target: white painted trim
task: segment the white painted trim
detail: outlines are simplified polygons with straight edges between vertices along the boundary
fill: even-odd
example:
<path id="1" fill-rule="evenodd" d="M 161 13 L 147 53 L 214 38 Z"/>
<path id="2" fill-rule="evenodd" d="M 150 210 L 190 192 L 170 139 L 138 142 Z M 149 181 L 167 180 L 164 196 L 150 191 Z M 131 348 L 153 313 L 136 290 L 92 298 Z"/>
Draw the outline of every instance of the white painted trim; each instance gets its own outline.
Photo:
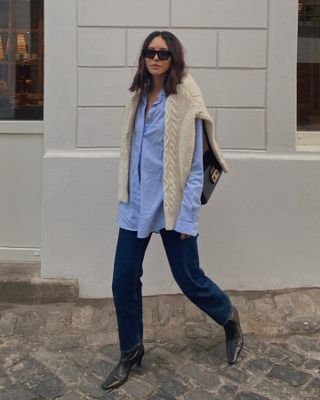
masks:
<path id="1" fill-rule="evenodd" d="M 84 149 L 76 149 L 73 151 L 67 151 L 61 150 L 49 151 L 44 154 L 44 158 L 87 158 L 91 159 L 92 158 L 119 158 L 120 152 L 119 148 L 102 149 L 92 148 L 88 148 Z"/>
<path id="2" fill-rule="evenodd" d="M 314 152 L 320 152 L 320 145 L 298 145 L 297 147 L 297 151 L 301 151 Z"/>
<path id="3" fill-rule="evenodd" d="M 77 0 L 54 0 L 56 1 L 45 0 L 44 8 L 45 18 L 45 48 L 44 71 L 45 75 L 44 86 L 44 124 L 45 134 L 44 149 L 74 149 L 76 144 L 77 118 L 77 88 L 78 82 L 77 59 Z"/>
<path id="4" fill-rule="evenodd" d="M 306 145 L 311 146 L 319 147 L 320 143 L 320 131 L 297 131 L 296 134 L 296 141 L 297 147 Z"/>
<path id="5" fill-rule="evenodd" d="M 44 132 L 44 122 L 42 121 L 0 121 L 0 134 L 3 133 L 9 134 L 10 133 L 17 134 L 21 133 L 24 134 L 43 134 Z"/>
<path id="6" fill-rule="evenodd" d="M 22 248 L 14 247 L 0 247 L 0 258 L 1 262 L 10 261 L 28 262 L 30 261 L 35 262 L 39 262 L 41 257 L 41 248 L 26 248 L 20 247 Z"/>
<path id="7" fill-rule="evenodd" d="M 241 152 L 239 151 L 235 152 L 231 151 L 225 152 L 224 150 L 223 154 L 226 159 L 239 159 L 266 160 L 301 161 L 320 161 L 320 153 L 316 153 L 310 154 L 310 152 L 304 153 L 303 152 L 297 153 L 273 153 L 273 154 L 262 151 L 251 152 L 245 151 Z"/>
<path id="8" fill-rule="evenodd" d="M 268 0 L 268 27 L 267 50 L 266 89 L 266 149 L 272 153 L 279 152 L 292 152 L 296 150 L 295 138 L 296 122 L 296 78 L 297 56 L 298 12 L 297 7 L 292 4 L 293 0 Z"/>
<path id="9" fill-rule="evenodd" d="M 307 153 L 305 155 L 302 151 L 298 153 L 269 153 L 263 150 L 248 151 L 246 150 L 223 151 L 223 154 L 226 159 L 231 159 L 273 160 L 279 160 L 294 161 L 307 160 L 320 161 L 320 146 L 318 146 L 319 153 L 310 154 L 310 150 L 306 149 Z M 86 148 L 85 150 L 81 149 L 77 149 L 73 151 L 49 151 L 45 153 L 44 158 L 86 158 L 90 159 L 95 158 L 105 158 L 110 159 L 119 158 L 120 152 L 119 148 L 100 149 L 94 148 Z M 304 151 L 304 148 L 300 149 Z"/>

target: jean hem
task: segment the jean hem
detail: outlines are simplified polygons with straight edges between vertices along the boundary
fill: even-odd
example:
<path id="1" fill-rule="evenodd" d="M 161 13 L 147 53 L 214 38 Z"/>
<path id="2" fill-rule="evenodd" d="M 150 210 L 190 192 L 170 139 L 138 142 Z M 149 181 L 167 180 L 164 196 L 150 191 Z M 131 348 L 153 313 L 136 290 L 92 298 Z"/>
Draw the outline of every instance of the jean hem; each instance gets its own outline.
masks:
<path id="1" fill-rule="evenodd" d="M 139 340 L 139 342 L 131 348 L 132 349 L 126 350 L 124 351 L 120 350 L 122 356 L 125 356 L 132 352 L 133 352 L 141 345 L 142 341 L 143 340 Z"/>
<path id="2" fill-rule="evenodd" d="M 222 324 L 221 322 L 221 326 L 224 326 L 230 319 L 232 315 L 233 311 L 233 307 L 231 301 L 230 304 L 230 311 L 227 318 L 226 319 Z"/>

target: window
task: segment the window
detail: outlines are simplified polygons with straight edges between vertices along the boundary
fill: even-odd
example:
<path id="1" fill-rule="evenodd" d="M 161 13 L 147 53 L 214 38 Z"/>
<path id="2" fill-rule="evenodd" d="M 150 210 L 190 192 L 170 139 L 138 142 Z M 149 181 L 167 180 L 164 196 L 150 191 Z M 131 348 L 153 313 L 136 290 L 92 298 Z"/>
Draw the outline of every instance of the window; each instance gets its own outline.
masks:
<path id="1" fill-rule="evenodd" d="M 0 0 L 0 120 L 43 120 L 43 72 L 44 50 L 43 0 Z"/>

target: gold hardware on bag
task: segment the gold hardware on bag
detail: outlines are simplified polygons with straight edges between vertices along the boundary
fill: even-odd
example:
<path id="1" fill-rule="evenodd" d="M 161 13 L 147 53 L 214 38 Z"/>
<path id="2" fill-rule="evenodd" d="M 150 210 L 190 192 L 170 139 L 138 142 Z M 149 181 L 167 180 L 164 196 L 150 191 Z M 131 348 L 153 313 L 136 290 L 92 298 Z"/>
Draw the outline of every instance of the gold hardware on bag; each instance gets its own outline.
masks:
<path id="1" fill-rule="evenodd" d="M 215 183 L 216 183 L 217 179 L 218 181 L 219 175 L 219 171 L 216 169 L 215 168 L 213 172 L 211 171 L 210 170 L 211 178 L 212 182 Z"/>

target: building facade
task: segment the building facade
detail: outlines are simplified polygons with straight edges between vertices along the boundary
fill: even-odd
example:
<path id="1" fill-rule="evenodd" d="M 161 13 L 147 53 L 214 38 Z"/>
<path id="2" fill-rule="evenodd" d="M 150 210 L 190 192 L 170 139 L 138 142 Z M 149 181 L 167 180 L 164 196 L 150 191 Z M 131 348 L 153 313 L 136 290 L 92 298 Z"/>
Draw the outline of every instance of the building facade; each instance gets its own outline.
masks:
<path id="1" fill-rule="evenodd" d="M 28 121 L 29 136 L 17 131 L 17 122 L 0 121 L 2 143 L 23 138 L 31 149 L 33 164 L 29 178 L 30 182 L 37 178 L 26 212 L 34 234 L 32 243 L 28 241 L 28 226 L 24 221 L 19 253 L 14 240 L 15 228 L 2 244 L 2 259 L 41 260 L 41 277 L 75 278 L 79 282 L 80 296 L 89 298 L 112 297 L 111 286 L 114 251 L 117 237 L 116 214 L 117 173 L 123 109 L 129 97 L 128 88 L 133 77 L 140 47 L 145 36 L 153 30 L 170 30 L 178 36 L 184 46 L 189 70 L 203 91 L 207 106 L 215 121 L 216 136 L 231 171 L 222 176 L 209 203 L 201 208 L 198 243 L 202 268 L 225 290 L 263 290 L 320 285 L 319 251 L 320 235 L 320 129 L 297 129 L 298 16 L 300 4 L 294 0 L 165 0 L 160 2 L 151 0 L 67 0 L 48 1 L 44 2 L 44 121 Z M 154 233 L 144 261 L 143 294 L 148 295 L 180 292 L 171 275 L 159 236 Z M 3 217 L 11 214 L 3 211 L 9 199 L 1 204 Z"/>

